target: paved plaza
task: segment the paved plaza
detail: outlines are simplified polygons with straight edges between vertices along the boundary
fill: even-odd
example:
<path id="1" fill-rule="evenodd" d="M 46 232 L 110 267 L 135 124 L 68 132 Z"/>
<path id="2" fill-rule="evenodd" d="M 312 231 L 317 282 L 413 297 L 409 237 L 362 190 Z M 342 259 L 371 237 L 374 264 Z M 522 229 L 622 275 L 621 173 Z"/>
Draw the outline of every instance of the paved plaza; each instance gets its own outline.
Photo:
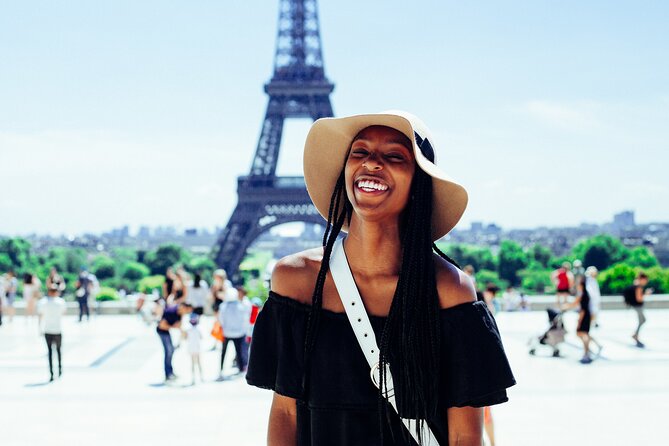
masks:
<path id="1" fill-rule="evenodd" d="M 94 317 L 90 322 L 78 323 L 73 316 L 67 316 L 63 334 L 64 376 L 53 383 L 48 383 L 46 348 L 35 323 L 28 324 L 22 316 L 0 327 L 0 442 L 3 446 L 28 445 L 162 445 L 264 445 L 271 392 L 249 387 L 228 363 L 225 370 L 230 378 L 216 383 L 220 350 L 204 352 L 205 382 L 190 386 L 190 361 L 184 349 L 177 349 L 174 362 L 179 381 L 166 387 L 162 382 L 162 350 L 155 329 L 133 316 L 108 315 Z M 536 357 L 529 356 L 526 344 L 530 336 L 539 335 L 547 326 L 545 312 L 501 313 L 496 317 L 519 385 L 509 390 L 510 402 L 493 409 L 498 445 L 665 445 L 663 421 L 669 411 L 669 309 L 647 310 L 648 321 L 641 334 L 648 347 L 642 350 L 632 346 L 630 337 L 636 318 L 633 312 L 621 310 L 603 311 L 600 328 L 592 333 L 605 346 L 601 358 L 589 365 L 579 365 L 580 344 L 573 332 L 577 314 L 566 315 L 568 334 L 562 349 L 565 358 L 552 358 L 548 350 L 540 351 Z M 207 334 L 213 319 L 205 317 L 200 327 Z M 204 349 L 208 350 L 214 343 L 205 335 Z"/>

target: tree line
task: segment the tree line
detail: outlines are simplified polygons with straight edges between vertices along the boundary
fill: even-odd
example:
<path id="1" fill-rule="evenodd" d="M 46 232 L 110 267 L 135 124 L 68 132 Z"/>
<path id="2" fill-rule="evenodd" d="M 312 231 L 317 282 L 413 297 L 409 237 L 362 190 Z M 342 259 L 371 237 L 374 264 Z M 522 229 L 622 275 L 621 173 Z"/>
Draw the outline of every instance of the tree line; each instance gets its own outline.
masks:
<path id="1" fill-rule="evenodd" d="M 55 267 L 66 282 L 65 295 L 73 293 L 77 278 L 83 267 L 95 274 L 102 287 L 97 300 L 113 300 L 119 298 L 115 290 L 136 291 L 150 293 L 155 289 L 160 290 L 164 279 L 163 275 L 169 266 L 181 265 L 191 272 L 198 272 L 210 278 L 215 268 L 214 262 L 207 256 L 195 255 L 175 244 L 166 244 L 149 251 L 130 248 L 115 248 L 109 252 L 99 253 L 88 252 L 82 248 L 51 247 L 46 254 L 35 254 L 27 240 L 20 238 L 7 238 L 0 240 L 0 273 L 12 270 L 20 278 L 27 273 L 36 275 L 44 284 L 51 268 Z"/>
<path id="2" fill-rule="evenodd" d="M 547 247 L 537 244 L 529 248 L 524 248 L 514 241 L 504 240 L 496 250 L 486 247 L 459 244 L 437 243 L 440 248 L 463 267 L 470 264 L 475 268 L 477 282 L 481 284 L 492 283 L 503 289 L 509 286 L 519 287 L 528 293 L 554 293 L 555 287 L 551 280 L 551 273 L 566 261 L 581 260 L 584 267 L 595 266 L 600 272 L 598 279 L 603 294 L 621 294 L 625 287 L 630 286 L 638 270 L 644 270 L 649 276 L 649 287 L 654 288 L 656 293 L 669 293 L 669 269 L 662 267 L 650 249 L 644 246 L 629 248 L 624 246 L 618 238 L 602 234 L 581 241 L 574 246 L 568 255 L 557 256 Z"/>
<path id="3" fill-rule="evenodd" d="M 596 266 L 601 273 L 598 278 L 603 294 L 620 294 L 632 281 L 637 271 L 642 269 L 649 275 L 650 281 L 649 285 L 659 293 L 669 293 L 669 269 L 661 267 L 651 250 L 643 246 L 627 248 L 618 239 L 608 235 L 597 235 L 577 243 L 567 256 L 557 256 L 547 247 L 537 244 L 529 248 L 524 248 L 516 242 L 508 240 L 502 242 L 496 249 L 463 244 L 438 243 L 439 247 L 463 267 L 470 264 L 475 268 L 477 281 L 481 284 L 493 283 L 502 289 L 508 286 L 521 287 L 526 293 L 551 293 L 555 290 L 550 277 L 552 271 L 566 261 L 582 260 L 584 266 Z M 0 240 L 0 273 L 12 270 L 20 277 L 25 273 L 35 274 L 44 281 L 52 267 L 56 267 L 67 283 L 66 292 L 71 293 L 82 265 L 96 275 L 102 286 L 108 289 L 148 293 L 161 287 L 165 270 L 170 266 L 182 265 L 190 272 L 200 272 L 205 279 L 210 278 L 216 266 L 210 257 L 191 253 L 176 244 L 164 244 L 153 250 L 144 250 L 131 248 L 114 248 L 110 252 L 92 253 L 80 248 L 53 247 L 45 254 L 34 253 L 29 242 L 21 238 L 6 238 Z M 245 284 L 250 294 L 265 298 L 266 288 L 262 280 L 255 280 L 258 275 L 262 278 L 264 268 L 271 259 L 269 253 L 254 253 L 246 261 L 260 274 L 245 275 Z"/>

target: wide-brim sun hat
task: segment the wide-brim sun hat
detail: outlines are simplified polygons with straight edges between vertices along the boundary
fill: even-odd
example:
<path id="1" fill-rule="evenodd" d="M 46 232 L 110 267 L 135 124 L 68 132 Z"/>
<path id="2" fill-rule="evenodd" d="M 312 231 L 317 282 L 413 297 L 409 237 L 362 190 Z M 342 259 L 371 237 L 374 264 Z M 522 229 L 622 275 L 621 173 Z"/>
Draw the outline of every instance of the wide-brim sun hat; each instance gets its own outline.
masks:
<path id="1" fill-rule="evenodd" d="M 389 110 L 381 113 L 357 115 L 339 118 L 321 118 L 314 122 L 306 138 L 303 161 L 305 183 L 310 197 L 319 213 L 327 220 L 332 194 L 354 137 L 364 129 L 371 126 L 384 126 L 396 129 L 408 137 L 411 142 L 417 166 L 432 178 L 433 188 L 433 206 L 431 227 L 432 239 L 438 240 L 452 230 L 461 218 L 467 206 L 468 195 L 464 187 L 444 172 L 424 155 L 419 146 L 427 140 L 436 154 L 434 138 L 426 125 L 417 117 L 407 112 L 398 110 Z M 348 225 L 346 221 L 342 230 L 347 231 Z"/>

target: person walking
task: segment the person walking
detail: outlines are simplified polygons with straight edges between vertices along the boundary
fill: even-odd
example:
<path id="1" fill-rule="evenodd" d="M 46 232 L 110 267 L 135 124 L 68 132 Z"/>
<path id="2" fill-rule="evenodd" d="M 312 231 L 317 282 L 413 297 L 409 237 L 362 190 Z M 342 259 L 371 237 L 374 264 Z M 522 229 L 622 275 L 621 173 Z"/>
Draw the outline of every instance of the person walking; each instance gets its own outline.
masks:
<path id="1" fill-rule="evenodd" d="M 304 179 L 313 204 L 327 222 L 322 247 L 290 255 L 277 262 L 272 275 L 270 295 L 255 324 L 247 380 L 249 384 L 274 391 L 268 426 L 268 444 L 298 445 L 346 445 L 481 444 L 483 436 L 483 407 L 508 401 L 505 389 L 515 384 L 494 319 L 483 302 L 477 302 L 473 283 L 434 243 L 452 230 L 466 208 L 467 192 L 435 165 L 435 142 L 426 126 L 416 117 L 403 111 L 388 112 L 317 120 L 310 129 L 304 149 Z"/>
<path id="2" fill-rule="evenodd" d="M 590 266 L 586 269 L 585 276 L 585 287 L 588 293 L 590 300 L 591 326 L 597 328 L 599 327 L 598 319 L 601 308 L 601 293 L 598 281 L 597 282 L 598 270 L 595 266 Z"/>
<path id="3" fill-rule="evenodd" d="M 55 346 L 58 362 L 58 376 L 62 377 L 62 356 L 61 352 L 62 344 L 62 320 L 66 310 L 66 303 L 59 295 L 61 291 L 59 283 L 52 281 L 48 289 L 46 297 L 42 298 L 38 304 L 38 311 L 39 319 L 48 349 L 48 360 L 50 376 L 50 381 L 54 381 L 53 356 L 53 350 Z"/>
<path id="4" fill-rule="evenodd" d="M 49 274 L 46 280 L 46 286 L 47 290 L 51 289 L 53 284 L 58 284 L 58 295 L 61 297 L 66 288 L 66 284 L 64 279 L 58 272 L 56 266 L 51 266 Z"/>
<path id="5" fill-rule="evenodd" d="M 173 290 L 174 282 L 176 278 L 173 267 L 169 266 L 166 270 L 164 277 L 164 281 L 162 287 L 162 299 L 166 302 L 170 301 L 173 294 Z M 174 302 L 168 302 L 171 304 Z"/>
<path id="6" fill-rule="evenodd" d="M 79 317 L 78 321 L 82 322 L 84 314 L 86 316 L 86 320 L 89 321 L 90 317 L 89 304 L 88 304 L 91 291 L 93 285 L 86 267 L 82 267 L 75 286 L 75 294 L 79 307 Z"/>
<path id="7" fill-rule="evenodd" d="M 574 284 L 574 277 L 571 271 L 571 264 L 568 262 L 564 262 L 561 267 L 552 272 L 551 278 L 556 288 L 557 307 L 560 308 L 565 304 L 567 304 Z"/>
<path id="8" fill-rule="evenodd" d="M 198 328 L 199 322 L 199 314 L 193 313 L 190 317 L 190 325 L 186 332 L 187 349 L 191 359 L 192 385 L 195 385 L 195 381 L 196 367 L 199 372 L 200 381 L 204 383 L 203 373 L 200 359 L 202 335 Z"/>
<path id="9" fill-rule="evenodd" d="M 31 324 L 31 320 L 36 314 L 36 305 L 38 301 L 40 292 L 40 286 L 39 279 L 34 275 L 30 273 L 25 273 L 23 276 L 23 289 L 22 294 L 25 307 L 25 319 L 27 324 Z"/>
<path id="10" fill-rule="evenodd" d="M 11 323 L 15 314 L 15 309 L 14 305 L 18 289 L 18 280 L 13 270 L 9 270 L 6 274 L 5 287 L 5 294 L 6 298 L 5 300 L 6 306 L 4 310 L 9 322 Z"/>
<path id="11" fill-rule="evenodd" d="M 200 316 L 204 313 L 204 306 L 209 293 L 209 288 L 207 282 L 201 278 L 201 273 L 195 273 L 193 280 L 188 282 L 187 301 L 193 308 L 194 313 Z"/>
<path id="12" fill-rule="evenodd" d="M 245 372 L 248 360 L 247 356 L 247 352 L 246 336 L 249 330 L 252 307 L 249 301 L 246 297 L 243 288 L 241 288 L 242 292 L 238 292 L 238 296 L 236 300 L 230 301 L 226 301 L 220 304 L 218 318 L 220 323 L 225 337 L 223 341 L 220 365 L 220 371 L 218 380 L 224 380 L 223 369 L 228 346 L 231 341 L 234 345 L 236 353 L 236 364 L 240 373 Z"/>
<path id="13" fill-rule="evenodd" d="M 572 264 L 573 286 L 574 286 L 573 293 L 575 296 L 578 290 L 581 279 L 585 277 L 585 269 L 581 260 L 579 259 L 575 259 Z"/>
<path id="14" fill-rule="evenodd" d="M 585 276 L 580 276 L 577 284 L 577 288 L 575 292 L 576 297 L 573 302 L 566 304 L 562 307 L 563 311 L 574 308 L 579 308 L 579 314 L 576 332 L 583 344 L 584 350 L 584 354 L 580 361 L 583 364 L 590 364 L 593 360 L 591 355 L 590 342 L 594 343 L 599 348 L 597 356 L 601 356 L 602 346 L 590 334 L 591 321 L 590 296 L 586 286 L 586 280 Z"/>
<path id="15" fill-rule="evenodd" d="M 177 304 L 182 302 L 186 302 L 187 300 L 188 289 L 187 285 L 189 281 L 189 275 L 181 265 L 177 270 L 174 278 L 173 287 L 173 303 Z"/>
<path id="16" fill-rule="evenodd" d="M 635 310 L 638 318 L 638 325 L 632 337 L 637 347 L 644 348 L 646 345 L 639 340 L 639 336 L 641 328 L 646 322 L 646 318 L 644 312 L 644 302 L 645 296 L 652 293 L 653 289 L 645 289 L 648 284 L 648 275 L 644 272 L 639 272 L 636 277 L 632 285 L 626 288 L 623 293 L 626 304 L 630 307 Z"/>
<path id="17" fill-rule="evenodd" d="M 213 283 L 210 292 L 212 304 L 212 308 L 215 314 L 218 314 L 220 305 L 225 301 L 234 301 L 237 297 L 236 291 L 229 279 L 228 281 L 226 270 L 218 269 L 213 273 Z"/>
<path id="18" fill-rule="evenodd" d="M 165 383 L 176 380 L 176 376 L 173 371 L 172 360 L 175 348 L 171 338 L 170 329 L 181 328 L 181 324 L 182 316 L 192 312 L 192 307 L 188 304 L 183 302 L 179 304 L 167 305 L 164 310 L 160 319 L 156 330 L 161 341 L 164 351 L 164 363 Z"/>

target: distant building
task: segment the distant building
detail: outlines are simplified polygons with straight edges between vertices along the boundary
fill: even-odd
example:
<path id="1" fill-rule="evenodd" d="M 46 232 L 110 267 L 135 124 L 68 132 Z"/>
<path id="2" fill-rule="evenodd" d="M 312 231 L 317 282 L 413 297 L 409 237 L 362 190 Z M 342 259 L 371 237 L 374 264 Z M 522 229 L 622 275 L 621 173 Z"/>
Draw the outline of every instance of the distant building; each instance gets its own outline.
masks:
<path id="1" fill-rule="evenodd" d="M 141 239 L 146 239 L 150 237 L 151 237 L 151 231 L 149 227 L 147 226 L 141 226 L 138 232 L 137 237 Z"/>
<path id="2" fill-rule="evenodd" d="M 633 211 L 624 211 L 614 215 L 612 226 L 615 231 L 621 231 L 627 229 L 632 228 L 636 226 L 635 221 L 635 215 Z"/>

